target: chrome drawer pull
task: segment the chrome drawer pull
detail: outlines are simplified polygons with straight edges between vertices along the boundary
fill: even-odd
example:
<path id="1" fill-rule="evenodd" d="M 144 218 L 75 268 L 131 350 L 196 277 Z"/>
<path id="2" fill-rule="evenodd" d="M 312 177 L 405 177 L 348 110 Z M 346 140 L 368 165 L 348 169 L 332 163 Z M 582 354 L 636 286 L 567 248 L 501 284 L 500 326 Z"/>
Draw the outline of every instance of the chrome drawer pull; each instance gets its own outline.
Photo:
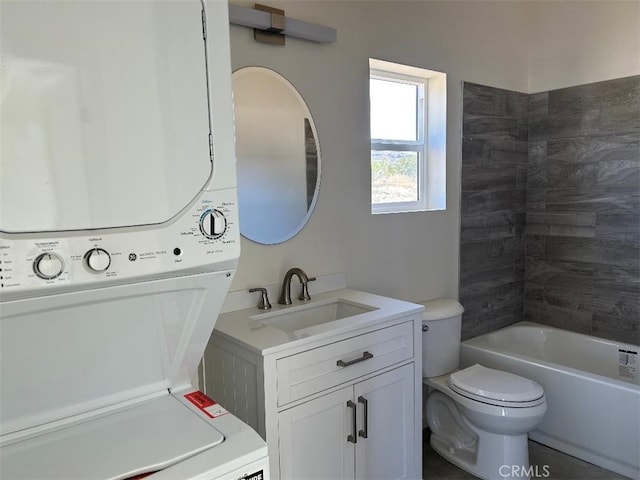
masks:
<path id="1" fill-rule="evenodd" d="M 344 367 L 345 367 L 373 358 L 374 355 L 367 351 L 364 351 L 361 357 L 351 361 L 346 362 L 342 360 L 339 360 L 336 362 L 337 366 Z"/>
<path id="2" fill-rule="evenodd" d="M 358 431 L 358 435 L 363 438 L 368 438 L 368 402 L 366 398 L 362 396 L 359 396 L 357 400 L 358 400 L 358 403 L 362 403 L 364 408 L 363 417 L 364 415 L 363 425 L 363 429 Z"/>
<path id="3" fill-rule="evenodd" d="M 347 402 L 347 406 L 352 409 L 352 434 L 347 436 L 347 441 L 353 443 L 357 443 L 357 422 L 356 413 L 357 405 L 349 399 Z"/>

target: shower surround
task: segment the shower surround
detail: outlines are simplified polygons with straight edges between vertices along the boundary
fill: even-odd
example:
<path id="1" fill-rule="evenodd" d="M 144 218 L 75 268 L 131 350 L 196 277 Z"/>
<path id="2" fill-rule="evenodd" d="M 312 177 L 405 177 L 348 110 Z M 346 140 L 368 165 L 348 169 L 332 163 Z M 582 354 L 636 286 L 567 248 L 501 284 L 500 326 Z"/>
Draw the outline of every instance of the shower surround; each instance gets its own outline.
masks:
<path id="1" fill-rule="evenodd" d="M 468 338 L 524 319 L 565 329 L 636 344 L 640 343 L 640 76 L 624 78 L 528 95 L 469 83 L 463 85 L 463 123 L 460 299 L 466 310 L 463 322 L 463 338 Z"/>

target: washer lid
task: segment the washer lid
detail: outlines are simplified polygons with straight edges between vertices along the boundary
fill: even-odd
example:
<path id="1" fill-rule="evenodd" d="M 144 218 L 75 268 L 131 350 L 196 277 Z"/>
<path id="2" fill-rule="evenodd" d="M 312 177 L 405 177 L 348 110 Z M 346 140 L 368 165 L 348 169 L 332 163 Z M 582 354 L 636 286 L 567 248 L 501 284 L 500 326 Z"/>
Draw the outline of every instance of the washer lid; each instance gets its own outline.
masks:
<path id="1" fill-rule="evenodd" d="M 110 413 L 87 419 L 14 443 L 4 444 L 0 450 L 1 477 L 17 480 L 36 479 L 127 479 L 134 476 L 167 468 L 224 442 L 224 436 L 207 421 L 208 412 L 201 414 L 188 409 L 175 397 L 166 392 L 162 397 L 122 408 Z"/>
<path id="2" fill-rule="evenodd" d="M 544 392 L 541 386 L 533 381 L 517 375 L 484 367 L 478 363 L 463 370 L 451 374 L 449 380 L 450 386 L 455 390 L 460 390 L 462 394 L 466 392 L 475 396 L 503 402 L 529 402 L 541 398 Z"/>

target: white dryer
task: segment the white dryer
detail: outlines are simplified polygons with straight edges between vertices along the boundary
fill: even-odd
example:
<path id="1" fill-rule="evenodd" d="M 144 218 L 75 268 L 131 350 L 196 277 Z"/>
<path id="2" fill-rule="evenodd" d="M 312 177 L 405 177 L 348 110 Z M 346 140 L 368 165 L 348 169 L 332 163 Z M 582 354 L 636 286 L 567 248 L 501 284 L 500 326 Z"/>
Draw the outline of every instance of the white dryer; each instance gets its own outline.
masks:
<path id="1" fill-rule="evenodd" d="M 145 477 L 156 479 L 267 479 L 267 445 L 253 430 L 190 385 L 235 272 L 240 251 L 236 188 L 227 1 L 215 0 L 120 1 L 110 0 L 1 0 L 0 7 L 0 469 L 1 479 L 120 479 Z"/>

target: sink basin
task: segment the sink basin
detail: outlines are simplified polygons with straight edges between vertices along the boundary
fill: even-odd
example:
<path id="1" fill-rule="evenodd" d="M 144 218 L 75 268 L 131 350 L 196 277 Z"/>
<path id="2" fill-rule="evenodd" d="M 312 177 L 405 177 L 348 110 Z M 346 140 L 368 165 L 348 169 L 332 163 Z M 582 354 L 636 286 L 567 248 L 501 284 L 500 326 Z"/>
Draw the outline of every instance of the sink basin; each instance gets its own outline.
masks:
<path id="1" fill-rule="evenodd" d="M 338 298 L 327 301 L 292 307 L 285 310 L 277 311 L 254 316 L 252 319 L 287 332 L 294 332 L 322 324 L 377 310 L 378 308 L 353 302 Z"/>

